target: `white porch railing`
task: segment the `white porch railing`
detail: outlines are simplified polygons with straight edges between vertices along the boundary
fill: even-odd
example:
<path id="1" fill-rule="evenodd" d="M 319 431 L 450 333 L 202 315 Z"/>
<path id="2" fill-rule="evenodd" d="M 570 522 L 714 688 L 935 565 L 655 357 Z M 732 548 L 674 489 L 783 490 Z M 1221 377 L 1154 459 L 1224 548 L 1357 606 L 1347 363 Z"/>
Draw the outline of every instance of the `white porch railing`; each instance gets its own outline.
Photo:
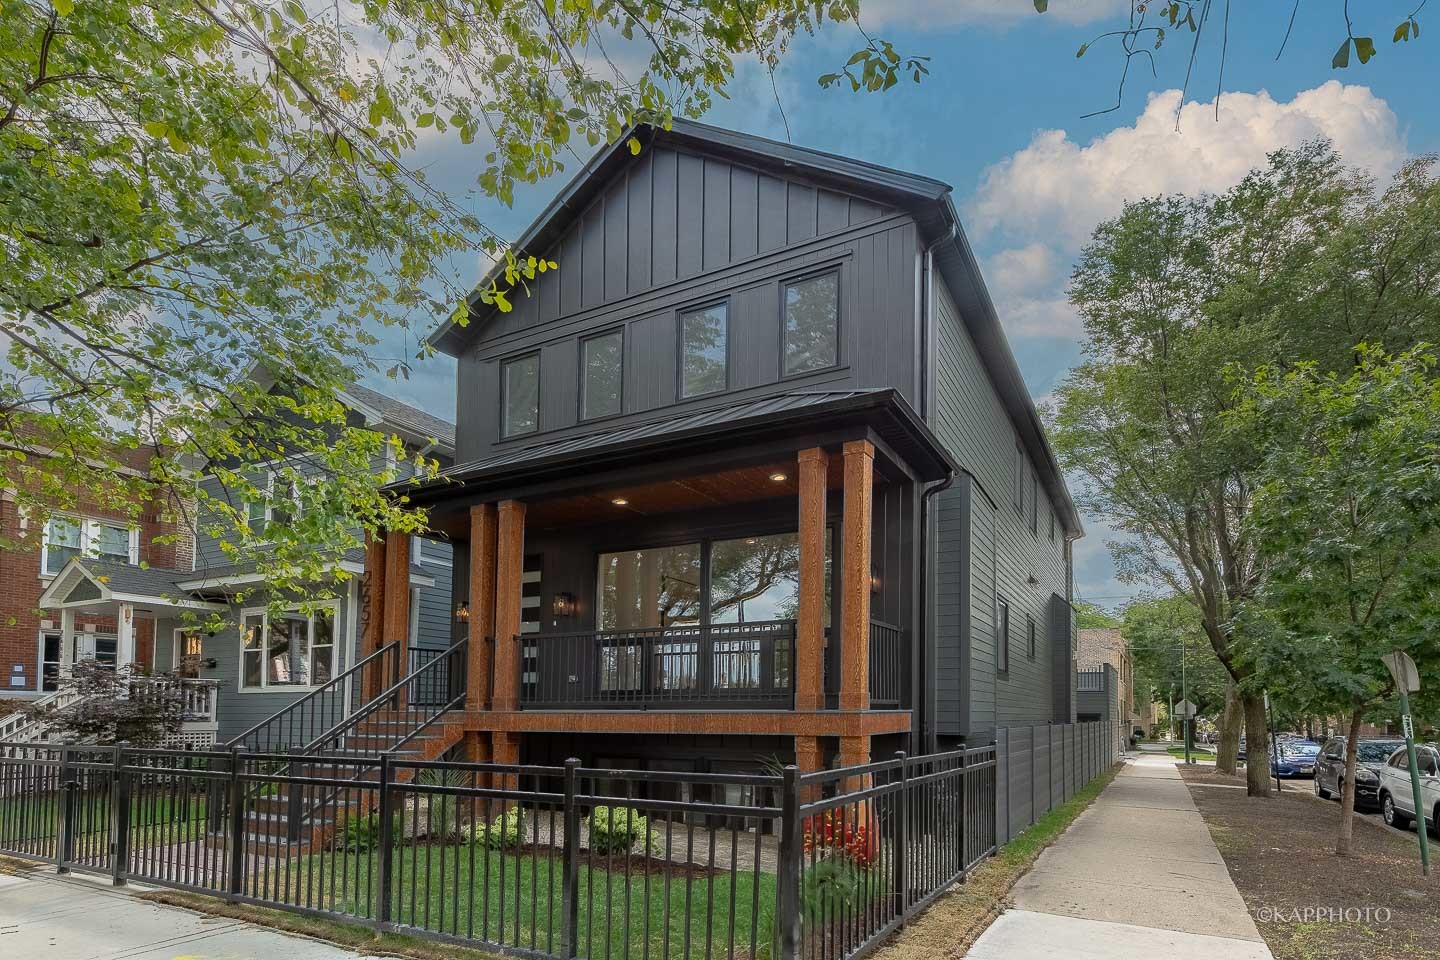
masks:
<path id="1" fill-rule="evenodd" d="M 179 743 L 196 746 L 213 746 L 218 727 L 217 706 L 219 681 L 166 677 L 135 677 L 129 681 L 129 696 L 136 699 L 156 697 L 164 690 L 178 685 L 183 697 L 182 726 L 174 739 Z M 25 713 L 15 712 L 0 719 L 0 742 L 29 743 L 45 739 L 49 727 L 44 721 L 33 720 Z M 83 699 L 80 693 L 72 689 L 62 689 L 31 702 L 63 709 Z"/>

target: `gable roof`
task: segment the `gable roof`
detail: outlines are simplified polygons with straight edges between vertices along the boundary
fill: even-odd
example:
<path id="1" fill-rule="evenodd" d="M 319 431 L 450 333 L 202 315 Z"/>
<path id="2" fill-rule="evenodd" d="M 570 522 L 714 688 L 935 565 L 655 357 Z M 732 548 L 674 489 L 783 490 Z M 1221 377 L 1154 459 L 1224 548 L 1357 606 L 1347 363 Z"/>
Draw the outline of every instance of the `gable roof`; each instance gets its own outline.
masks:
<path id="1" fill-rule="evenodd" d="M 453 424 L 412 405 L 358 384 L 353 384 L 344 391 L 345 396 L 373 410 L 381 422 L 413 437 L 433 439 L 448 452 L 453 450 L 455 442 L 455 428 Z"/>
<path id="2" fill-rule="evenodd" d="M 1004 406 L 1053 503 L 1066 532 L 1083 536 L 1083 525 L 1005 334 L 956 210 L 948 183 L 867 162 L 678 118 L 669 131 L 646 125 L 636 126 L 596 153 L 555 197 L 513 245 L 517 251 L 545 254 L 632 158 L 627 142 L 632 135 L 645 147 L 655 144 L 686 148 L 789 176 L 799 175 L 824 186 L 861 196 L 905 210 L 915 219 L 926 246 L 933 251 L 935 269 L 942 275 Z M 504 263 L 493 266 L 466 297 L 471 321 L 465 328 L 446 318 L 431 335 L 428 342 L 441 351 L 458 356 L 479 328 L 478 320 L 494 312 L 480 300 L 482 290 L 503 273 Z"/>

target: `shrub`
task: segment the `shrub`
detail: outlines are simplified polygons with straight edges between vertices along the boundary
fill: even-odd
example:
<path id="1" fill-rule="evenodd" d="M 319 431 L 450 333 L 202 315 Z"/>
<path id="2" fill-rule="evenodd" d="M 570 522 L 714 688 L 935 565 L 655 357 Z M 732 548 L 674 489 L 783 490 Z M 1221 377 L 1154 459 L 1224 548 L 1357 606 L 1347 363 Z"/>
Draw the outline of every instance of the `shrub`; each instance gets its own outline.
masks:
<path id="1" fill-rule="evenodd" d="M 864 879 L 863 870 L 845 857 L 836 857 L 817 861 L 804 868 L 801 885 L 801 906 L 805 917 L 812 922 L 828 917 L 832 918 L 846 914 L 858 902 Z"/>
<path id="2" fill-rule="evenodd" d="M 591 850 L 597 853 L 629 852 L 637 842 L 642 842 L 645 848 L 649 849 L 651 836 L 648 819 L 630 807 L 597 806 L 592 810 L 588 819 L 589 845 Z"/>
<path id="3" fill-rule="evenodd" d="M 525 833 L 525 817 L 523 808 L 516 806 L 498 815 L 488 822 L 478 822 L 470 825 L 467 831 L 467 838 L 469 842 L 480 845 L 492 850 L 506 850 L 516 848 L 523 842 Z"/>

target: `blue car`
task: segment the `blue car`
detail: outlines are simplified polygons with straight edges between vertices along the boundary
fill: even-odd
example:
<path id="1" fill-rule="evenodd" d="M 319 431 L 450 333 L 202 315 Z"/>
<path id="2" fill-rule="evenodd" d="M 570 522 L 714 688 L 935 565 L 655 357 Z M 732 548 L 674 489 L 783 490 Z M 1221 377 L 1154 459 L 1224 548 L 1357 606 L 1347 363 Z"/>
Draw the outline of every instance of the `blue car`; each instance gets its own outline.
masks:
<path id="1" fill-rule="evenodd" d="M 1274 748 L 1270 760 L 1271 775 L 1281 777 L 1313 777 L 1317 760 L 1321 750 L 1320 746 L 1310 741 L 1300 740 L 1280 740 Z"/>

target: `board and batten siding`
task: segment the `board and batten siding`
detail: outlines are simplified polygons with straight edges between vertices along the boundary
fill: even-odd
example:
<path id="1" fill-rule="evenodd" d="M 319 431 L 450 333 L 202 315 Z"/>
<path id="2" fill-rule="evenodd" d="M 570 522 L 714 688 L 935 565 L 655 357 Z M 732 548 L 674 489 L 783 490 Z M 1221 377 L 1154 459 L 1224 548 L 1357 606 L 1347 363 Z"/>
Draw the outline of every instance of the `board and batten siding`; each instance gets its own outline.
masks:
<path id="1" fill-rule="evenodd" d="M 918 234 L 912 219 L 864 199 L 769 176 L 728 161 L 660 148 L 648 150 L 584 211 L 548 256 L 560 269 L 539 276 L 527 294 L 515 294 L 513 311 L 476 317 L 474 341 L 460 354 L 457 375 L 457 463 L 482 458 L 508 442 L 500 436 L 501 362 L 532 352 L 540 355 L 539 430 L 507 441 L 518 444 L 595 428 L 579 418 L 580 338 L 597 332 L 624 329 L 622 413 L 605 421 L 607 427 L 652 416 L 654 411 L 684 403 L 687 410 L 767 393 L 816 388 L 897 387 L 913 404 L 918 358 L 915 303 Z M 782 369 L 782 282 L 834 269 L 841 274 L 839 363 L 834 368 L 786 378 Z M 728 390 L 688 401 L 678 397 L 678 311 L 724 299 L 728 301 Z"/>
<path id="2" fill-rule="evenodd" d="M 935 400 L 930 426 L 970 477 L 964 486 L 968 493 L 943 497 L 936 537 L 936 554 L 941 559 L 936 580 L 937 644 L 959 646 L 951 658 L 969 668 L 968 684 L 961 670 L 937 671 L 937 701 L 945 702 L 947 686 L 968 690 L 968 703 L 962 713 L 941 711 L 939 733 L 983 739 L 998 725 L 1065 721 L 1054 715 L 1056 659 L 1052 654 L 1052 596 L 1069 597 L 1063 533 L 1057 526 L 1054 540 L 1050 538 L 1052 507 L 1043 487 L 1034 483 L 1035 464 L 1025 455 L 1021 510 L 1013 502 L 1013 471 L 1018 448 L 1016 433 L 947 289 L 936 277 Z M 1010 608 L 1009 637 L 998 637 L 996 597 L 1005 597 Z M 998 672 L 997 644 L 1009 642 L 1009 671 Z M 1027 616 L 1036 622 L 1036 648 L 1033 657 L 1027 653 Z M 948 557 L 966 557 L 969 563 L 945 562 Z M 1031 508 L 1036 510 L 1035 531 L 1031 530 Z"/>

